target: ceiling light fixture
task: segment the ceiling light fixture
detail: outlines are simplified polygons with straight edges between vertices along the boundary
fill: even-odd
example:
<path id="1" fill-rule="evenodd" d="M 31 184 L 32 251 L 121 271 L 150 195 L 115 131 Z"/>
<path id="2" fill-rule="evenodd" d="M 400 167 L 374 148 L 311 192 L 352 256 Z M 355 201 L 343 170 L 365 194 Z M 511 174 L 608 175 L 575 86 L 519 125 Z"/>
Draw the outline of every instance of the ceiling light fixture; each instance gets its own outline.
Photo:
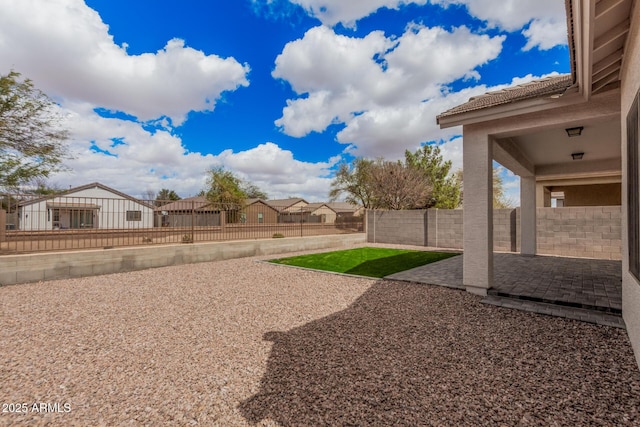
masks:
<path id="1" fill-rule="evenodd" d="M 581 127 L 578 127 L 568 128 L 564 130 L 567 132 L 568 137 L 573 137 L 580 136 L 584 128 L 585 127 L 579 126 Z"/>
<path id="2" fill-rule="evenodd" d="M 581 160 L 583 158 L 584 154 L 584 152 L 576 152 L 571 154 L 573 160 Z"/>

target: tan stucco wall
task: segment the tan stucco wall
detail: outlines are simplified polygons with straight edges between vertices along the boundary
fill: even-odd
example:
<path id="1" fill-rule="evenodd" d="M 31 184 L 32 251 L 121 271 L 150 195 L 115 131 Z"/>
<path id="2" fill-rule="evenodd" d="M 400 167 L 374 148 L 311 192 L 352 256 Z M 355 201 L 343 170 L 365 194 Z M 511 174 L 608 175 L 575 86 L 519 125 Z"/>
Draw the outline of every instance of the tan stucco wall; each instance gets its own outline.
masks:
<path id="1" fill-rule="evenodd" d="M 585 185 L 563 186 L 553 186 L 549 188 L 551 192 L 564 192 L 565 197 L 564 202 L 564 207 L 600 206 L 621 206 L 621 183 L 617 184 L 603 184 Z"/>
<path id="2" fill-rule="evenodd" d="M 258 216 L 259 212 L 263 214 L 263 224 L 276 224 L 278 221 L 278 212 L 274 209 L 262 203 L 257 202 L 245 208 L 246 218 L 246 223 L 251 224 L 259 224 Z"/>
<path id="3" fill-rule="evenodd" d="M 319 208 L 312 212 L 312 215 L 318 215 L 316 216 L 325 215 L 325 223 L 331 223 L 329 224 L 335 223 L 336 219 L 336 212 L 329 208 L 325 206 L 323 206 Z"/>
<path id="4" fill-rule="evenodd" d="M 296 203 L 285 209 L 284 210 L 284 211 L 291 212 L 300 212 L 301 209 L 305 207 L 308 203 L 307 203 L 303 201 L 300 201 Z"/>
<path id="5" fill-rule="evenodd" d="M 623 175 L 623 188 L 627 188 L 627 150 L 626 146 L 627 142 L 626 136 L 627 134 L 626 119 L 632 103 L 640 88 L 640 6 L 637 1 L 633 11 L 627 45 L 625 51 L 622 73 L 621 119 L 622 129 L 622 143 L 621 147 L 623 163 L 622 167 Z M 622 196 L 622 218 L 623 246 L 622 250 L 623 258 L 623 268 L 622 277 L 623 281 L 622 304 L 623 317 L 627 327 L 627 331 L 640 368 L 640 283 L 629 273 L 628 260 L 624 255 L 628 253 L 627 199 L 625 190 Z"/>

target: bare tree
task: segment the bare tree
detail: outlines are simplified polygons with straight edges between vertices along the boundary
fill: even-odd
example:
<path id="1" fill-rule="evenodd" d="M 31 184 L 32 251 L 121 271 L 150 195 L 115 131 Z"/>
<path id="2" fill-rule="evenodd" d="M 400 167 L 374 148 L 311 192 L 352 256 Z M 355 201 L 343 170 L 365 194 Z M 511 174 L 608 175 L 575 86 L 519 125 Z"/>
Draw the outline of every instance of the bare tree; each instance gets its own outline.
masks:
<path id="1" fill-rule="evenodd" d="M 432 191 L 432 186 L 420 171 L 415 168 L 409 167 L 399 161 L 395 162 L 378 160 L 371 169 L 371 189 L 378 208 L 395 210 L 408 209 L 414 209 L 422 207 L 427 203 Z"/>
<path id="2" fill-rule="evenodd" d="M 147 189 L 143 194 L 143 199 L 149 201 L 153 201 L 156 197 L 156 195 L 155 191 L 151 189 Z"/>

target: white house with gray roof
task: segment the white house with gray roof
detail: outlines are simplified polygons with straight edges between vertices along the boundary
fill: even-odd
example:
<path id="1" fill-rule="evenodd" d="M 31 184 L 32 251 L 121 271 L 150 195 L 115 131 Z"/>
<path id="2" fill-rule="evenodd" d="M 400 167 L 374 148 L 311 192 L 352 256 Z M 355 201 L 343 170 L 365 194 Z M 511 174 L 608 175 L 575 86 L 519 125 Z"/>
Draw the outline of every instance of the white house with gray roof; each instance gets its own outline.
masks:
<path id="1" fill-rule="evenodd" d="M 154 208 L 150 205 L 102 184 L 97 182 L 70 189 L 57 195 L 25 201 L 19 204 L 19 220 L 18 229 L 26 231 L 62 230 L 67 229 L 123 229 L 152 228 L 154 224 Z"/>

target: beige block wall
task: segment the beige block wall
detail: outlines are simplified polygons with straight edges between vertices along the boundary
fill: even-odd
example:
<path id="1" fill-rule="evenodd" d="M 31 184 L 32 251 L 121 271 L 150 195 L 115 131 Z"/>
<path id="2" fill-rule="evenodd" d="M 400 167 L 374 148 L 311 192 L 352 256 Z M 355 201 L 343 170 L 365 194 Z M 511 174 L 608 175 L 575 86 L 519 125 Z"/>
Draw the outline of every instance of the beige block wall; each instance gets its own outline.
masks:
<path id="1" fill-rule="evenodd" d="M 455 249 L 462 249 L 463 245 L 463 212 L 461 209 L 453 210 L 430 209 L 426 211 L 427 213 L 427 240 L 425 246 Z"/>
<path id="2" fill-rule="evenodd" d="M 537 254 L 620 260 L 622 239 L 621 206 L 604 206 L 600 207 L 559 208 L 537 208 Z M 409 211 L 370 211 L 368 215 L 368 241 L 379 243 L 406 244 L 439 248 L 463 249 L 463 210 L 430 209 Z M 493 233 L 494 251 L 519 252 L 521 239 L 520 232 L 520 208 L 515 209 L 494 209 L 493 214 Z"/>
<path id="3" fill-rule="evenodd" d="M 516 238 L 516 219 L 519 213 L 520 212 L 513 209 L 495 209 L 493 217 L 494 229 L 494 251 L 507 251 L 515 252 L 518 248 Z"/>
<path id="4" fill-rule="evenodd" d="M 621 226 L 621 206 L 604 206 L 598 207 L 538 208 L 537 213 L 537 252 L 541 254 L 621 260 L 622 231 Z"/>
<path id="5" fill-rule="evenodd" d="M 621 149 L 622 155 L 623 189 L 627 189 L 627 134 L 626 119 L 632 103 L 640 88 L 640 8 L 636 2 L 633 12 L 623 64 L 622 74 L 621 103 L 621 114 L 622 138 Z M 622 286 L 622 310 L 628 334 L 638 362 L 640 368 L 640 283 L 629 272 L 628 260 L 623 257 Z M 622 254 L 628 254 L 627 202 L 626 191 L 622 193 L 622 232 L 626 239 L 623 239 Z"/>
<path id="6" fill-rule="evenodd" d="M 407 244 L 407 245 L 426 246 L 426 219 L 427 211 L 422 210 L 389 211 L 379 210 L 367 211 L 367 241 L 374 243 Z"/>
<path id="7" fill-rule="evenodd" d="M 281 254 L 297 251 L 348 247 L 365 242 L 365 234 L 336 235 L 245 241 L 235 241 L 208 243 L 170 245 L 150 247 L 136 247 L 66 252 L 55 252 L 35 254 L 10 255 L 0 256 L 0 285 L 4 285 L 105 274 L 167 266 L 220 260 L 261 255 Z"/>

